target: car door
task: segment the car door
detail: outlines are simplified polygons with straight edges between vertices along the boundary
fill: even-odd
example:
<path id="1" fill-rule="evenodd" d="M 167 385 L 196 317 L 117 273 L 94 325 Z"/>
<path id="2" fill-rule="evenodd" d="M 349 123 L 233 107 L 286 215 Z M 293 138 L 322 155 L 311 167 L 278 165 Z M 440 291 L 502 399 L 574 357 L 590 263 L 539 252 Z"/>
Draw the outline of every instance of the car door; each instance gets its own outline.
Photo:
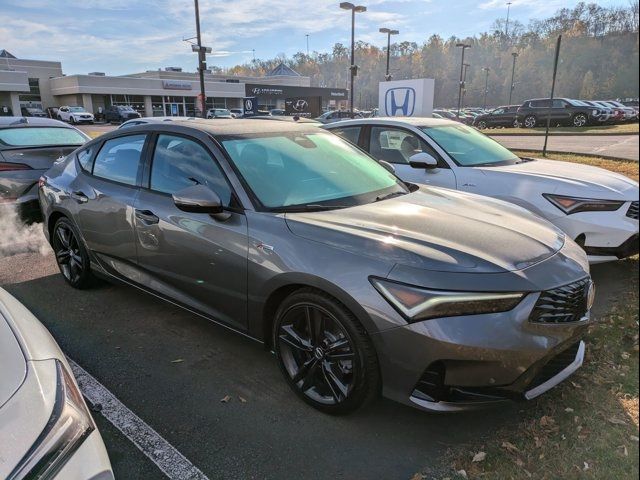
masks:
<path id="1" fill-rule="evenodd" d="M 456 178 L 454 172 L 436 150 L 419 137 L 416 133 L 402 127 L 390 126 L 372 126 L 369 130 L 368 141 L 365 148 L 375 159 L 389 162 L 394 166 L 396 175 L 406 181 L 456 189 Z M 409 165 L 409 157 L 421 152 L 426 153 L 434 157 L 439 165 L 435 168 L 414 168 Z"/>
<path id="2" fill-rule="evenodd" d="M 146 147 L 148 135 L 139 133 L 116 137 L 78 152 L 78 160 L 81 166 L 78 174 L 70 186 L 72 190 L 69 195 L 78 203 L 77 218 L 86 244 L 98 257 L 105 268 L 127 278 L 132 278 L 132 268 L 135 264 L 137 256 L 133 225 L 133 207 L 142 173 L 142 157 Z"/>
<path id="3" fill-rule="evenodd" d="M 144 184 L 136 201 L 134 217 L 138 257 L 143 283 L 149 282 L 157 292 L 175 301 L 241 330 L 246 330 L 247 274 L 247 260 L 248 246 L 246 217 L 238 205 L 228 181 L 215 158 L 205 144 L 205 140 L 180 134 L 160 132 L 153 136 L 155 146 L 149 157 L 149 165 Z M 214 191 L 220 198 L 226 210 L 225 218 L 215 218 L 205 213 L 193 213 L 182 211 L 174 204 L 172 194 L 192 185 L 203 185 Z"/>
<path id="4" fill-rule="evenodd" d="M 554 99 L 552 103 L 552 118 L 555 123 L 559 123 L 564 124 L 568 123 L 571 119 L 572 114 L 571 105 L 567 102 L 563 100 L 559 99 Z"/>
<path id="5" fill-rule="evenodd" d="M 489 113 L 487 117 L 487 124 L 490 126 L 503 126 L 505 109 L 501 107 Z"/>

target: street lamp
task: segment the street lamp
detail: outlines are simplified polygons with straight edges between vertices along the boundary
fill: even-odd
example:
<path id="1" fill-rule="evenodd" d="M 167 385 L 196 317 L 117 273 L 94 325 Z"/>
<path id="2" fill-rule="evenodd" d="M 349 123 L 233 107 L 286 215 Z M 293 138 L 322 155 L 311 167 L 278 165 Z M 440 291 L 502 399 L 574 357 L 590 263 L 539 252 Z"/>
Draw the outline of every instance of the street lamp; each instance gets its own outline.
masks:
<path id="1" fill-rule="evenodd" d="M 487 104 L 488 83 L 488 80 L 490 68 L 488 67 L 483 67 L 482 70 L 485 71 L 485 85 L 484 94 L 483 109 L 486 110 Z"/>
<path id="2" fill-rule="evenodd" d="M 209 47 L 202 46 L 200 24 L 199 9 L 198 0 L 194 0 L 195 4 L 196 35 L 197 41 L 197 45 L 192 45 L 192 51 L 197 52 L 198 54 L 198 65 L 200 89 L 200 93 L 199 97 L 202 117 L 206 119 L 206 101 L 205 90 L 204 73 L 207 67 L 206 64 L 206 53 L 211 53 L 212 49 Z"/>
<path id="3" fill-rule="evenodd" d="M 509 22 L 510 6 L 511 6 L 513 2 L 507 2 L 507 14 L 505 28 L 505 37 L 508 37 L 508 28 Z"/>
<path id="4" fill-rule="evenodd" d="M 469 66 L 470 68 L 470 64 L 466 63 L 463 64 L 464 69 L 463 76 L 463 84 L 461 105 L 462 109 L 464 106 L 464 101 L 466 94 L 466 82 L 467 70 Z"/>
<path id="5" fill-rule="evenodd" d="M 354 118 L 354 78 L 357 74 L 357 67 L 355 64 L 355 14 L 364 12 L 367 10 L 365 6 L 357 6 L 349 2 L 341 2 L 339 6 L 342 9 L 347 10 L 351 10 L 351 38 L 350 83 L 350 111 L 351 118 Z"/>
<path id="6" fill-rule="evenodd" d="M 392 77 L 390 74 L 390 41 L 391 35 L 395 35 L 399 34 L 399 31 L 386 28 L 380 28 L 379 31 L 381 33 L 386 33 L 388 37 L 387 47 L 386 62 L 386 69 L 385 80 L 390 81 Z"/>
<path id="7" fill-rule="evenodd" d="M 519 56 L 517 52 L 512 52 L 513 61 L 512 70 L 511 84 L 510 89 L 509 100 L 508 104 L 511 105 L 513 91 L 515 87 L 514 79 L 516 62 L 516 58 Z"/>
<path id="8" fill-rule="evenodd" d="M 459 92 L 458 99 L 457 114 L 458 120 L 460 117 L 461 100 L 463 85 L 464 87 L 464 80 L 463 76 L 464 72 L 464 62 L 465 50 L 472 47 L 471 45 L 462 43 L 457 43 L 455 47 L 463 49 L 462 50 L 461 64 L 460 73 Z"/>

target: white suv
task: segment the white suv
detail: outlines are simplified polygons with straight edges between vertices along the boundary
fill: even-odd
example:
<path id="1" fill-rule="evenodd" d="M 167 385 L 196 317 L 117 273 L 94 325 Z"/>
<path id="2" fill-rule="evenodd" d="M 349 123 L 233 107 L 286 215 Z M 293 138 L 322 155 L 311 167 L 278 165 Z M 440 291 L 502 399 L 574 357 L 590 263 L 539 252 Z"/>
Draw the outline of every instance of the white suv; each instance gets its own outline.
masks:
<path id="1" fill-rule="evenodd" d="M 83 107 L 75 106 L 61 106 L 58 110 L 57 114 L 59 120 L 65 121 L 69 122 L 73 124 L 82 123 L 94 123 L 94 115 L 86 111 Z"/>

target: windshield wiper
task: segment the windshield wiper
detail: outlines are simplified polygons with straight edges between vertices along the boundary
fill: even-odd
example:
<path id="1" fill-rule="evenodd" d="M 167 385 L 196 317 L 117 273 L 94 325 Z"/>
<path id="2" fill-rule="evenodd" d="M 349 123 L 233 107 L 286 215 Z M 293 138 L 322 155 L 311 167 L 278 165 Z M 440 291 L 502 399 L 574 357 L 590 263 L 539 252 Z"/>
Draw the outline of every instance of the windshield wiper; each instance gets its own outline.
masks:
<path id="1" fill-rule="evenodd" d="M 290 212 L 308 212 L 328 210 L 347 208 L 351 205 L 331 204 L 305 204 L 303 205 L 295 205 L 286 207 L 286 206 L 276 210 L 287 213 Z"/>
<path id="2" fill-rule="evenodd" d="M 383 195 L 377 196 L 375 201 L 377 202 L 385 200 L 393 197 L 407 194 L 407 192 L 399 191 L 395 192 L 393 192 Z"/>

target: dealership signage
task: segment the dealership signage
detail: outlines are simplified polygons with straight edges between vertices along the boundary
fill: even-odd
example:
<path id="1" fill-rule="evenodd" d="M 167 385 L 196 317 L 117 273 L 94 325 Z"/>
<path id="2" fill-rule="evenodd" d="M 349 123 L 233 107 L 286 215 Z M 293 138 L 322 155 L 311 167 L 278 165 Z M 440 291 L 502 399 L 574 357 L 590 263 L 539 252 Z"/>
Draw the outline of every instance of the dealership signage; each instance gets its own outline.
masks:
<path id="1" fill-rule="evenodd" d="M 346 100 L 348 97 L 348 91 L 344 89 L 312 87 L 288 86 L 280 86 L 253 84 L 245 84 L 245 92 L 247 96 L 254 96 L 262 98 L 280 98 L 284 99 L 288 98 L 307 97 L 320 97 L 324 100 Z"/>
<path id="2" fill-rule="evenodd" d="M 258 112 L 258 105 L 257 98 L 255 97 L 245 97 L 243 100 L 243 110 L 245 115 L 256 115 Z"/>
<path id="3" fill-rule="evenodd" d="M 162 83 L 164 89 L 175 90 L 192 90 L 192 86 L 191 82 L 186 81 L 168 80 L 163 80 Z"/>
<path id="4" fill-rule="evenodd" d="M 285 114 L 291 116 L 314 117 L 320 116 L 322 112 L 322 99 L 319 95 L 315 97 L 303 97 L 287 98 L 285 101 Z"/>
<path id="5" fill-rule="evenodd" d="M 433 111 L 434 83 L 434 79 L 413 79 L 407 80 L 380 82 L 379 87 L 379 116 L 410 116 L 430 117 Z"/>

